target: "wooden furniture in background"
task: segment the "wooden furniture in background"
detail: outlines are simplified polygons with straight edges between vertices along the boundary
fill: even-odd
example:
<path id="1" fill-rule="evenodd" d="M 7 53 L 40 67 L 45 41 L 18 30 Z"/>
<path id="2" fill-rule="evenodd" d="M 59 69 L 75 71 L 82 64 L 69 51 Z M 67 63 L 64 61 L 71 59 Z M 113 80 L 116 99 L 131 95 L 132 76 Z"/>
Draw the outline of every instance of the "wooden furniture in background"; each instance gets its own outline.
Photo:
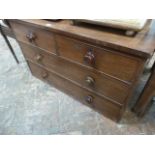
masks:
<path id="1" fill-rule="evenodd" d="M 151 105 L 151 101 L 155 95 L 155 63 L 152 69 L 151 76 L 150 75 L 149 79 L 146 84 L 145 87 L 142 92 L 138 100 L 137 104 L 133 107 L 133 111 L 140 117 L 144 116 L 144 115 L 150 106 Z"/>
<path id="2" fill-rule="evenodd" d="M 106 29 L 93 26 L 80 26 L 73 25 L 72 21 L 68 20 L 63 20 L 55 22 L 44 20 L 9 20 L 9 23 L 20 45 L 32 73 L 36 77 L 52 85 L 85 104 L 102 113 L 106 116 L 116 121 L 120 120 L 127 105 L 132 97 L 133 93 L 144 70 L 146 61 L 152 56 L 155 48 L 155 23 L 154 21 L 150 29 L 145 29 L 140 32 L 134 37 L 130 37 L 122 35 L 121 32 L 115 30 L 109 31 Z"/>

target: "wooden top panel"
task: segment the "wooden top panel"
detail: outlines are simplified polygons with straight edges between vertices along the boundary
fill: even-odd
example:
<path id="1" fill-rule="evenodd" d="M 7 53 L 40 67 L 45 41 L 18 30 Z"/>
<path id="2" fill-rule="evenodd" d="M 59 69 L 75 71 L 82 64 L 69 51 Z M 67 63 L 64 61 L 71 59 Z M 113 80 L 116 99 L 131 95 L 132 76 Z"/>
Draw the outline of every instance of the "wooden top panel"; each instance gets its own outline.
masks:
<path id="1" fill-rule="evenodd" d="M 151 57 L 155 49 L 155 20 L 153 20 L 152 24 L 138 33 L 133 37 L 126 36 L 122 34 L 118 30 L 103 28 L 97 26 L 83 25 L 73 25 L 71 20 L 62 20 L 54 22 L 50 21 L 42 20 L 35 20 L 29 19 L 31 20 L 17 20 L 15 21 L 22 22 L 39 27 L 50 30 L 57 33 L 63 34 L 70 37 L 78 39 L 82 39 L 84 41 L 95 44 L 97 45 L 115 49 L 123 52 L 126 53 L 138 56 L 145 58 Z"/>

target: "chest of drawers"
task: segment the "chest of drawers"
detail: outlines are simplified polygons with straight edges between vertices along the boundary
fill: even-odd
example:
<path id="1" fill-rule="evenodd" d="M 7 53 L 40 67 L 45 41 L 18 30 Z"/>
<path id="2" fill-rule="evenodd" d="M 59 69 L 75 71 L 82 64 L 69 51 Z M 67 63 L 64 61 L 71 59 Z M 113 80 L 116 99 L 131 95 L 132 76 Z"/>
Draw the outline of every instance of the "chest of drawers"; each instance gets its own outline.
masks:
<path id="1" fill-rule="evenodd" d="M 155 33 L 152 28 L 147 32 L 142 32 L 134 38 L 129 37 L 118 34 L 108 32 L 94 29 L 89 29 L 85 27 L 80 27 L 72 25 L 71 21 L 64 20 L 57 22 L 53 22 L 41 20 L 9 20 L 12 29 L 21 48 L 33 75 L 42 80 L 50 84 L 85 104 L 102 113 L 106 116 L 116 121 L 120 120 L 127 104 L 131 98 L 137 83 L 144 69 L 145 63 L 154 51 L 155 43 L 155 37 L 151 36 Z M 148 38 L 145 42 L 144 36 Z"/>

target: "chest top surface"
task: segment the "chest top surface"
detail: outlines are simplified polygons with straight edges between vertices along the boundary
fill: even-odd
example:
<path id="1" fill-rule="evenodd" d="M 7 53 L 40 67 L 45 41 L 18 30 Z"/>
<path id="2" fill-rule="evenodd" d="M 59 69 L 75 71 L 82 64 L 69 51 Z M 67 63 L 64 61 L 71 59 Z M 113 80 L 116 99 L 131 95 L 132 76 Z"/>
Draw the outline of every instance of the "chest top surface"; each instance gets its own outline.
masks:
<path id="1" fill-rule="evenodd" d="M 14 21 L 25 24 L 31 25 L 52 31 L 56 33 L 62 34 L 73 38 L 82 40 L 93 44 L 110 48 L 121 51 L 121 52 L 126 53 L 137 56 L 139 56 L 146 59 L 152 56 L 155 49 L 155 21 L 153 20 L 151 24 L 141 31 L 139 32 L 133 37 L 126 36 L 121 33 L 121 31 L 117 30 L 104 28 L 96 26 L 86 25 L 73 25 L 72 21 L 70 20 L 61 20 L 54 22 L 56 21 L 39 20 L 35 20 L 29 19 L 27 20 L 14 20 Z"/>

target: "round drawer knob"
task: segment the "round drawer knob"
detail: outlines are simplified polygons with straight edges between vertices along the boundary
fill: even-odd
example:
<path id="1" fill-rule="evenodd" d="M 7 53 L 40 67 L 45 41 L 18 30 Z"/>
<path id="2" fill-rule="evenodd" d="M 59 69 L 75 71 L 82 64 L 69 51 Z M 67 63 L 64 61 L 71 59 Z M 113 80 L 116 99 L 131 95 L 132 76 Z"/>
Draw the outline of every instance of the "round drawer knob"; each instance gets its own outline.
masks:
<path id="1" fill-rule="evenodd" d="M 93 52 L 93 50 L 89 50 L 84 57 L 84 62 L 90 65 L 94 65 L 95 63 L 95 56 Z"/>
<path id="2" fill-rule="evenodd" d="M 42 72 L 42 78 L 44 79 L 48 77 L 48 73 L 46 72 Z"/>
<path id="3" fill-rule="evenodd" d="M 86 96 L 85 101 L 86 99 L 86 102 L 90 104 L 93 103 L 93 97 L 91 95 L 87 95 L 89 96 Z"/>
<path id="4" fill-rule="evenodd" d="M 41 61 L 42 60 L 42 56 L 39 54 L 35 56 L 35 60 L 37 61 Z"/>
<path id="5" fill-rule="evenodd" d="M 86 81 L 87 84 L 92 85 L 96 82 L 95 81 L 94 78 L 93 78 L 89 76 L 87 76 L 85 81 Z"/>
<path id="6" fill-rule="evenodd" d="M 35 33 L 31 32 L 28 32 L 26 36 L 26 38 L 27 38 L 29 42 L 34 42 L 36 38 L 36 37 Z"/>

